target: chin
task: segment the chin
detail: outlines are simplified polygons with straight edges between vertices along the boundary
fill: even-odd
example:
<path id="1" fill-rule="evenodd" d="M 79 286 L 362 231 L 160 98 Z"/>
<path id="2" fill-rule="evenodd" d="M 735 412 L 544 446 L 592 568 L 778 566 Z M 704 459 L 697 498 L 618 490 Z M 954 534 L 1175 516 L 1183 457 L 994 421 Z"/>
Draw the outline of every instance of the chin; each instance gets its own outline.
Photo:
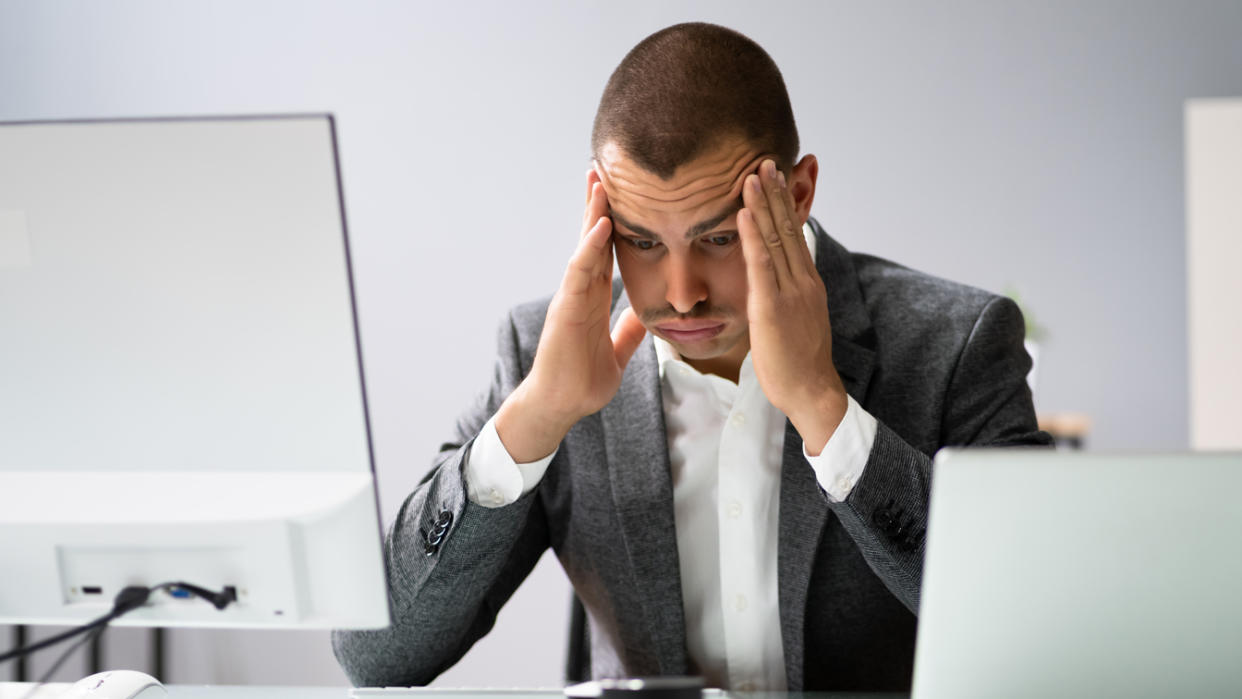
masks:
<path id="1" fill-rule="evenodd" d="M 685 345 L 675 342 L 669 341 L 669 343 L 683 359 L 696 360 L 706 360 L 717 359 L 730 353 L 737 344 L 738 337 L 723 338 L 719 336 L 708 342 Z"/>

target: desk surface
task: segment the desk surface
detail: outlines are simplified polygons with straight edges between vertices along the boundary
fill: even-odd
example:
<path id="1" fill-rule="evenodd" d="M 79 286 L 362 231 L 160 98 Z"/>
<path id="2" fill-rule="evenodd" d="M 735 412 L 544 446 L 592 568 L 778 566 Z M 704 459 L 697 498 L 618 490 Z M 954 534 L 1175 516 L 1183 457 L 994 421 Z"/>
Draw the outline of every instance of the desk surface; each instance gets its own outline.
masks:
<path id="1" fill-rule="evenodd" d="M 167 685 L 168 699 L 350 699 L 352 690 L 344 687 L 220 686 L 177 685 Z M 502 699 L 507 697 L 525 699 L 563 699 L 561 689 L 448 689 L 429 688 L 416 690 L 418 695 L 427 699 Z M 705 696 L 757 699 L 870 699 L 909 697 L 907 694 L 811 693 L 757 692 L 749 693 L 707 692 Z M 0 699 L 25 699 L 33 686 L 31 683 L 0 682 Z M 41 687 L 39 692 L 29 695 L 29 699 L 54 699 L 71 685 L 60 683 L 51 683 Z M 378 693 L 372 696 L 381 697 L 385 695 Z M 360 692 L 357 697 L 367 696 Z"/>

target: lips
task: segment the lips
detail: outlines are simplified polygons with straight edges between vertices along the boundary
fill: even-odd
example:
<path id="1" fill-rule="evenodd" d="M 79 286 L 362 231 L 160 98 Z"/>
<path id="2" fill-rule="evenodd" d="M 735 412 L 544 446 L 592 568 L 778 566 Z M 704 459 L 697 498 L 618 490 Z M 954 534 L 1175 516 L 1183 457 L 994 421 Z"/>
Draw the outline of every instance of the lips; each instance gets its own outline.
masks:
<path id="1" fill-rule="evenodd" d="M 724 328 L 724 323 L 718 321 L 697 319 L 662 323 L 655 326 L 656 330 L 668 340 L 680 343 L 691 343 L 711 339 L 720 333 Z"/>

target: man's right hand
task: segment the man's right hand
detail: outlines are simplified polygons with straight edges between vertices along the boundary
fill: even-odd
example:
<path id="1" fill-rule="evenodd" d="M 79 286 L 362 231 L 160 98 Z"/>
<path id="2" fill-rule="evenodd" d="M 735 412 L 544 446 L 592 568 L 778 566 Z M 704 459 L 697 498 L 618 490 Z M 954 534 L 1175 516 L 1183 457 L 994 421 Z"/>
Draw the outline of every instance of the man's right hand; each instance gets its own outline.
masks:
<path id="1" fill-rule="evenodd" d="M 623 311 L 614 330 L 609 334 L 613 263 L 612 228 L 605 191 L 594 168 L 587 173 L 588 194 L 579 245 L 570 260 L 560 286 L 550 304 L 531 372 L 507 399 L 496 414 L 496 431 L 511 458 L 518 463 L 531 463 L 552 453 L 576 421 L 602 409 L 618 391 L 624 369 L 646 332 L 630 307 Z"/>

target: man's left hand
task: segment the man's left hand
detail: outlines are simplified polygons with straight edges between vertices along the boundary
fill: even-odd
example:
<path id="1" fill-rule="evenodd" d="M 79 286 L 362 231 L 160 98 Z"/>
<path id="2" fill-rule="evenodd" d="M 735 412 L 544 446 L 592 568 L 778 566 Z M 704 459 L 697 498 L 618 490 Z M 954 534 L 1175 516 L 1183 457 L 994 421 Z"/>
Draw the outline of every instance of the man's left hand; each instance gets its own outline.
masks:
<path id="1" fill-rule="evenodd" d="M 826 289 L 810 255 L 793 197 L 783 176 L 770 158 L 761 163 L 758 173 L 747 176 L 743 189 L 743 208 L 738 212 L 738 228 L 747 267 L 749 334 L 753 367 L 762 389 L 772 404 L 788 416 L 802 437 L 808 454 L 819 455 L 843 418 L 848 404 L 845 389 L 832 361 L 831 330 L 826 299 Z"/>

